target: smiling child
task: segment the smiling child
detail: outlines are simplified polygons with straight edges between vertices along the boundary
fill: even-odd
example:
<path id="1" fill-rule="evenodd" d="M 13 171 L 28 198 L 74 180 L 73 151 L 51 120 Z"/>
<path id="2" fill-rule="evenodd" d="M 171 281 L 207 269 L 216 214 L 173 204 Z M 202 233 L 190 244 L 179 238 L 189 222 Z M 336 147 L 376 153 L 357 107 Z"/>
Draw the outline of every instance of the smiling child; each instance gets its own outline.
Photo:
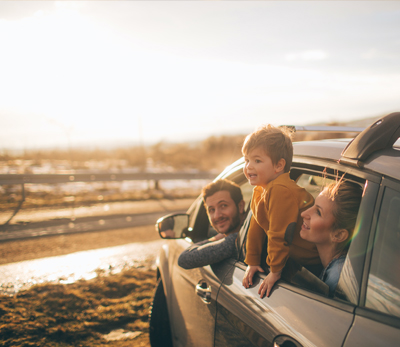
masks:
<path id="1" fill-rule="evenodd" d="M 244 173 L 250 184 L 255 186 L 251 203 L 251 207 L 253 214 L 248 232 L 246 257 L 245 261 L 248 265 L 243 280 L 243 286 L 248 289 L 253 283 L 253 276 L 257 271 L 264 272 L 261 266 L 261 255 L 264 242 L 267 237 L 267 250 L 268 254 L 266 262 L 270 269 L 269 273 L 261 284 L 258 292 L 260 297 L 269 296 L 272 288 L 276 281 L 280 279 L 282 270 L 289 256 L 303 265 L 319 264 L 320 260 L 315 245 L 301 238 L 299 234 L 302 223 L 301 212 L 313 205 L 313 197 L 303 188 L 290 179 L 289 173 L 293 156 L 293 148 L 290 131 L 285 128 L 278 128 L 271 125 L 261 127 L 246 137 L 242 150 L 245 160 Z"/>

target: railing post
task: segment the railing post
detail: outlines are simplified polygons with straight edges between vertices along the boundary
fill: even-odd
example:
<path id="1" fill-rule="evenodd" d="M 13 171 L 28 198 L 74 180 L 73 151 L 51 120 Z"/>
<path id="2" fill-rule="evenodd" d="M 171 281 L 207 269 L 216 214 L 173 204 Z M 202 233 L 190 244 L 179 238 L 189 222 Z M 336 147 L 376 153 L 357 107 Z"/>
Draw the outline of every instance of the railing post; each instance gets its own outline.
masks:
<path id="1" fill-rule="evenodd" d="M 22 205 L 25 200 L 25 194 L 24 183 L 21 183 L 22 193 L 22 198 L 13 214 L 12 215 L 2 226 L 7 226 L 12 219 L 18 212 L 22 206 Z"/>

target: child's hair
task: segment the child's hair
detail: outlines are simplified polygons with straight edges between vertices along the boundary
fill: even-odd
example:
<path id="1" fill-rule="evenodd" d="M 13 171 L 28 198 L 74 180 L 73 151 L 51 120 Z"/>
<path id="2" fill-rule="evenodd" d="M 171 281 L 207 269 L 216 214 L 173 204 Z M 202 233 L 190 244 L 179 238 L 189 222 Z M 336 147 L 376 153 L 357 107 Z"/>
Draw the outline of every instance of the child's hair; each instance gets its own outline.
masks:
<path id="1" fill-rule="evenodd" d="M 348 239 L 339 246 L 342 250 L 347 248 L 354 234 L 354 230 L 358 212 L 363 192 L 362 187 L 358 184 L 344 180 L 340 180 L 330 184 L 325 188 L 329 199 L 334 202 L 333 215 L 335 219 L 332 230 L 343 229 L 347 230 L 349 234 Z"/>
<path id="2" fill-rule="evenodd" d="M 242 155 L 247 155 L 252 150 L 258 147 L 261 147 L 271 159 L 273 164 L 277 164 L 282 157 L 286 161 L 284 172 L 289 172 L 292 163 L 293 155 L 292 132 L 288 127 L 276 127 L 270 124 L 259 127 L 245 138 L 242 150 Z"/>
<path id="3" fill-rule="evenodd" d="M 237 184 L 229 180 L 225 179 L 220 179 L 218 180 L 210 183 L 204 187 L 203 186 L 202 192 L 203 202 L 205 203 L 206 199 L 211 196 L 220 191 L 227 191 L 229 192 L 232 199 L 235 203 L 237 206 L 243 199 L 243 197 L 241 189 Z"/>

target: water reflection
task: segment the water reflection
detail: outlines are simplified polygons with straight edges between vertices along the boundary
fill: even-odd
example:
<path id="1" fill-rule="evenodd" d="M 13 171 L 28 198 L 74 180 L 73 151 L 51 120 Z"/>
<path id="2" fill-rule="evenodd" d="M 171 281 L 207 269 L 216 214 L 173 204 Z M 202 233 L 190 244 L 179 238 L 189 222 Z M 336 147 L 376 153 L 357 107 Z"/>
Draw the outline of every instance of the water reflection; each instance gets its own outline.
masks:
<path id="1" fill-rule="evenodd" d="M 71 283 L 79 279 L 90 279 L 96 277 L 98 272 L 116 273 L 121 271 L 123 268 L 135 266 L 137 267 L 154 266 L 155 258 L 164 240 L 157 240 L 159 241 L 140 243 L 132 243 L 121 246 L 112 247 L 74 253 L 61 256 L 43 258 L 29 261 L 18 262 L 0 266 L 0 294 L 14 294 L 20 290 L 28 288 L 34 284 L 48 282 Z"/>

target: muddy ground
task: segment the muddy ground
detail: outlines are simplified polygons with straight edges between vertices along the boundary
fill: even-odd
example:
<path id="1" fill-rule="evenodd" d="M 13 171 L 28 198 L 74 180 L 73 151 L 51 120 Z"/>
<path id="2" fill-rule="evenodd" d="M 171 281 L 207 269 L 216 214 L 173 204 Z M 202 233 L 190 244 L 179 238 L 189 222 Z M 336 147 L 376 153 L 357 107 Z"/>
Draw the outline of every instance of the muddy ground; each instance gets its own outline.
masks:
<path id="1" fill-rule="evenodd" d="M 76 346 L 97 346 L 120 347 L 133 346 L 150 347 L 148 328 L 148 313 L 156 282 L 155 270 L 142 270 L 133 268 L 120 274 L 110 276 L 105 278 L 101 277 L 68 285 L 52 284 L 33 287 L 29 290 L 21 292 L 14 297 L 0 296 L 0 346 L 55 346 L 59 347 Z M 3 264 L 67 254 L 75 252 L 122 245 L 134 242 L 145 242 L 159 240 L 155 227 L 152 225 L 125 229 L 51 236 L 15 241 L 0 242 L 0 262 Z M 50 303 L 48 307 L 42 303 Z"/>
<path id="2" fill-rule="evenodd" d="M 122 245 L 134 242 L 146 242 L 160 239 L 153 225 L 122 229 L 94 232 L 88 232 L 76 234 L 69 234 L 35 238 L 31 239 L 12 241 L 0 242 L 0 264 L 4 264 L 47 257 L 69 254 L 75 252 Z"/>
<path id="3" fill-rule="evenodd" d="M 149 339 L 148 316 L 156 281 L 155 270 L 148 267 L 144 269 L 132 268 L 114 275 L 102 276 L 87 281 L 83 280 L 70 284 L 51 283 L 34 286 L 28 290 L 20 292 L 13 297 L 0 296 L 0 345 L 17 347 L 28 346 L 64 347 L 75 346 L 91 346 L 124 347 L 131 346 L 150 347 Z M 69 254 L 76 252 L 123 245 L 136 242 L 140 243 L 161 240 L 153 225 L 133 227 L 123 229 L 107 230 L 39 237 L 29 239 L 0 242 L 0 265 L 42 258 Z M 134 210 L 138 213 L 161 211 L 166 214 L 175 210 L 187 208 L 190 200 L 164 203 L 156 202 L 141 204 L 143 211 L 136 206 Z M 114 205 L 110 205 L 111 212 L 116 213 L 113 209 Z"/>

